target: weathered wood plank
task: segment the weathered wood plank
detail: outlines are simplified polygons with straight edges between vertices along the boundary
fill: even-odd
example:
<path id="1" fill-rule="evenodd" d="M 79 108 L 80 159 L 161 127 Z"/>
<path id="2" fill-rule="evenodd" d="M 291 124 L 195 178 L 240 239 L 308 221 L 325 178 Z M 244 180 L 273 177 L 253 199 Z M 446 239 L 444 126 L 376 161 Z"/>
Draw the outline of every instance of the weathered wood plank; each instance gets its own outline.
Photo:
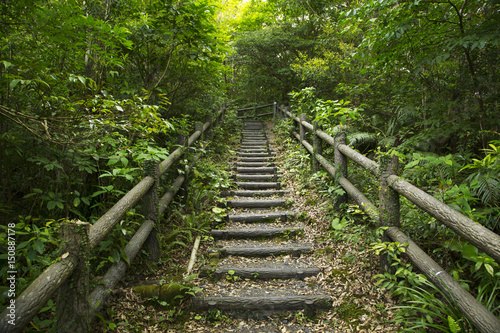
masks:
<path id="1" fill-rule="evenodd" d="M 236 311 L 240 310 L 253 311 L 263 311 L 267 310 L 278 311 L 287 311 L 298 310 L 310 307 L 325 309 L 331 308 L 331 296 L 327 295 L 305 295 L 303 296 L 262 297 L 197 297 L 193 298 L 192 305 L 195 308 L 203 310 L 214 308 L 225 311 Z"/>
<path id="2" fill-rule="evenodd" d="M 211 232 L 211 236 L 217 239 L 231 239 L 254 238 L 265 238 L 274 237 L 288 233 L 291 236 L 295 236 L 303 229 L 299 228 L 250 228 L 246 229 L 240 228 L 242 229 L 225 229 L 221 230 L 217 229 L 213 229 Z"/>
<path id="3" fill-rule="evenodd" d="M 311 253 L 313 250 L 312 246 L 306 245 L 298 246 L 288 246 L 266 247 L 236 247 L 214 248 L 209 248 L 209 253 L 218 253 L 221 257 L 228 256 L 258 257 L 274 256 L 291 254 L 293 256 L 298 257 L 302 254 Z"/>
<path id="4" fill-rule="evenodd" d="M 296 213 L 292 211 L 281 211 L 277 212 L 260 213 L 248 214 L 230 214 L 226 216 L 229 221 L 246 223 L 250 222 L 271 221 L 279 219 L 284 222 L 290 219 L 295 217 Z"/>
<path id="5" fill-rule="evenodd" d="M 228 271 L 232 271 L 232 276 L 237 276 L 242 278 L 255 279 L 293 279 L 302 280 L 306 277 L 315 276 L 321 272 L 320 268 L 316 267 L 298 268 L 294 267 L 278 268 L 264 267 L 266 268 L 256 267 L 236 267 L 214 268 L 205 266 L 201 269 L 200 276 L 212 276 L 216 279 L 221 279 L 228 274 Z"/>
<path id="6" fill-rule="evenodd" d="M 264 208 L 279 207 L 284 205 L 285 204 L 285 200 L 279 199 L 274 199 L 272 200 L 227 200 L 226 203 L 227 207 L 242 208 Z"/>

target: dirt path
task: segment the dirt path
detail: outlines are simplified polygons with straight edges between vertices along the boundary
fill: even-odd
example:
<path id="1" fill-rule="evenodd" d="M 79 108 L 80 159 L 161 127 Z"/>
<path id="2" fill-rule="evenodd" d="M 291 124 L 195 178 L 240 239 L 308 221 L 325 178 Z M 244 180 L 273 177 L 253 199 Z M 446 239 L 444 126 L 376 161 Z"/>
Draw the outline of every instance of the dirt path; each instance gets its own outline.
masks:
<path id="1" fill-rule="evenodd" d="M 356 231 L 352 237 L 347 232 L 339 234 L 330 231 L 331 217 L 326 216 L 330 203 L 317 193 L 310 181 L 299 181 L 293 168 L 284 168 L 290 165 L 291 148 L 284 144 L 276 145 L 273 133 L 266 129 L 270 147 L 277 156 L 270 155 L 280 174 L 281 192 L 254 198 L 230 194 L 229 202 L 257 200 L 273 200 L 283 202 L 276 207 L 260 208 L 229 207 L 228 214 L 234 217 L 243 215 L 281 213 L 289 215 L 287 220 L 241 222 L 236 217 L 220 228 L 214 234 L 240 229 L 266 230 L 279 228 L 295 232 L 283 232 L 277 237 L 272 238 L 261 236 L 251 239 L 218 239 L 203 241 L 200 247 L 194 273 L 208 272 L 208 276 L 200 276 L 191 281 L 204 292 L 192 302 L 203 310 L 188 308 L 162 308 L 158 303 L 142 299 L 129 289 L 141 279 L 140 269 L 125 282 L 108 309 L 109 322 L 117 323 L 118 332 L 396 332 L 394 325 L 386 321 L 392 317 L 392 311 L 387 309 L 394 305 L 390 297 L 376 287 L 372 277 L 378 271 L 378 258 L 370 251 L 359 230 L 362 226 L 352 226 Z M 225 255 L 228 248 L 262 249 L 295 247 L 295 251 L 273 256 L 241 256 Z M 282 308 L 286 310 L 287 297 L 327 295 L 330 304 L 325 308 L 322 300 L 317 307 L 314 300 L 300 299 L 295 309 L 288 311 L 274 311 Z M 295 277 L 286 279 L 274 279 L 265 272 L 270 269 L 285 271 L 291 268 L 295 273 Z M 259 299 L 255 304 L 224 303 L 219 296 L 231 299 L 245 297 L 252 302 Z M 165 272 L 161 270 L 149 275 L 149 280 L 160 280 Z M 270 295 L 277 303 L 273 305 L 265 302 Z M 249 180 L 236 179 L 241 183 L 254 181 L 251 176 Z M 302 247 L 311 247 L 306 251 L 296 251 Z M 255 191 L 270 191 L 279 189 L 258 189 Z M 237 277 L 245 274 L 243 268 L 248 272 L 248 277 Z M 262 269 L 257 274 L 251 270 L 255 268 Z M 185 256 L 186 264 L 190 254 L 186 251 Z M 254 182 L 268 182 L 259 179 Z M 252 148 L 246 147 L 249 153 Z"/>

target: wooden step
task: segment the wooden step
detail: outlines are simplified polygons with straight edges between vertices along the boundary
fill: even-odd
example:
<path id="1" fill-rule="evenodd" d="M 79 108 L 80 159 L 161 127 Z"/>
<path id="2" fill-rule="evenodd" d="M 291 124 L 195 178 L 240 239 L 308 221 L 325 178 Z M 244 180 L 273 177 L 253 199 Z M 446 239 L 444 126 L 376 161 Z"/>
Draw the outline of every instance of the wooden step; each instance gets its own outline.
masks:
<path id="1" fill-rule="evenodd" d="M 273 167 L 276 165 L 272 162 L 235 162 L 234 165 L 236 167 Z"/>
<path id="2" fill-rule="evenodd" d="M 256 238 L 270 238 L 280 236 L 286 234 L 294 238 L 303 229 L 299 228 L 240 228 L 238 229 L 222 229 L 224 230 L 215 229 L 211 230 L 211 236 L 217 239 L 233 239 Z"/>
<path id="3" fill-rule="evenodd" d="M 264 145 L 266 146 L 240 146 L 240 148 L 236 151 L 247 150 L 257 150 L 262 149 L 260 150 L 270 151 L 268 150 L 274 151 L 274 149 L 270 149 L 268 145 Z"/>
<path id="4" fill-rule="evenodd" d="M 285 205 L 286 201 L 282 199 L 274 199 L 272 200 L 228 200 L 226 201 L 226 205 L 227 207 L 238 208 L 266 208 L 279 207 Z"/>
<path id="5" fill-rule="evenodd" d="M 253 148 L 251 147 L 258 148 L 265 148 L 269 147 L 268 143 L 266 142 L 262 143 L 262 142 L 258 143 L 241 143 L 240 147 Z"/>
<path id="6" fill-rule="evenodd" d="M 314 267 L 301 268 L 291 267 L 276 268 L 268 267 L 233 267 L 215 268 L 206 266 L 201 268 L 200 275 L 202 278 L 207 276 L 212 277 L 218 280 L 224 278 L 230 270 L 232 276 L 237 276 L 241 278 L 254 279 L 293 279 L 302 280 L 306 277 L 315 276 L 321 272 L 320 268 Z"/>
<path id="7" fill-rule="evenodd" d="M 294 219 L 296 214 L 292 211 L 278 211 L 276 212 L 256 213 L 234 214 L 228 214 L 226 217 L 227 220 L 234 222 L 249 223 L 256 222 L 273 221 L 279 219 L 283 222 Z"/>
<path id="8" fill-rule="evenodd" d="M 268 181 L 272 181 L 276 182 L 280 178 L 279 175 L 275 174 L 236 174 L 235 177 L 238 180 L 245 180 L 259 182 Z"/>
<path id="9" fill-rule="evenodd" d="M 235 185 L 243 189 L 253 190 L 272 189 L 278 189 L 278 191 L 281 187 L 281 183 L 279 182 L 235 182 Z"/>
<path id="10" fill-rule="evenodd" d="M 231 170 L 235 171 L 240 174 L 273 174 L 277 173 L 278 169 L 275 167 L 236 167 Z"/>
<path id="11" fill-rule="evenodd" d="M 264 247 L 233 247 L 211 248 L 208 250 L 209 254 L 217 254 L 221 257 L 230 256 L 255 257 L 266 257 L 270 256 L 291 255 L 294 257 L 300 257 L 301 254 L 305 254 L 313 252 L 313 247 L 309 245 L 297 245 L 295 246 L 286 246 Z"/>
<path id="12" fill-rule="evenodd" d="M 237 162 L 270 162 L 274 161 L 274 157 L 272 156 L 268 156 L 270 157 L 241 157 L 237 159 Z"/>
<path id="13" fill-rule="evenodd" d="M 241 148 L 236 150 L 237 152 L 248 153 L 267 153 L 274 152 L 274 150 L 273 150 L 266 146 L 267 147 L 253 147 Z"/>
<path id="14" fill-rule="evenodd" d="M 214 309 L 225 311 L 269 311 L 274 313 L 278 312 L 299 310 L 303 309 L 307 310 L 312 308 L 317 309 L 327 309 L 331 308 L 332 300 L 331 296 L 327 295 L 298 295 L 296 296 L 285 296 L 263 297 L 234 297 L 228 296 L 214 297 L 205 297 L 197 296 L 192 299 L 192 306 L 197 309 L 203 310 Z"/>
<path id="15" fill-rule="evenodd" d="M 231 190 L 227 191 L 223 191 L 219 194 L 222 196 L 229 197 L 237 196 L 244 197 L 266 197 L 275 195 L 280 196 L 282 196 L 290 193 L 289 191 L 279 190 Z"/>

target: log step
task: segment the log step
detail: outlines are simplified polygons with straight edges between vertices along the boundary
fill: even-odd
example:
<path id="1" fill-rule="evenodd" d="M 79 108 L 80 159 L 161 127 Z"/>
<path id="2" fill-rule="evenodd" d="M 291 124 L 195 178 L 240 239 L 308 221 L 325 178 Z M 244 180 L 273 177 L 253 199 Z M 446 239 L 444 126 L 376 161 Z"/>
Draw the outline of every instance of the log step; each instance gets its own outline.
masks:
<path id="1" fill-rule="evenodd" d="M 211 248 L 207 251 L 211 254 L 217 254 L 221 257 L 230 256 L 255 257 L 266 257 L 270 256 L 291 255 L 294 257 L 300 257 L 301 254 L 311 253 L 313 250 L 312 246 L 308 245 L 299 245 L 295 246 L 287 246 L 265 247 L 233 247 L 215 248 Z"/>
<path id="2" fill-rule="evenodd" d="M 271 160 L 271 163 L 274 159 L 274 158 L 270 156 L 268 157 L 244 157 L 238 158 L 237 162 L 270 162 Z"/>
<path id="3" fill-rule="evenodd" d="M 258 182 L 267 181 L 272 181 L 276 182 L 280 177 L 276 174 L 236 174 L 234 179 L 243 180 L 254 181 Z"/>
<path id="4" fill-rule="evenodd" d="M 272 200 L 227 200 L 226 203 L 227 208 L 228 207 L 239 208 L 266 208 L 279 207 L 285 205 L 286 201 L 281 199 L 276 199 Z"/>
<path id="5" fill-rule="evenodd" d="M 275 165 L 274 163 L 270 162 L 235 162 L 234 165 L 236 167 L 274 167 Z"/>
<path id="6" fill-rule="evenodd" d="M 316 308 L 314 309 L 327 309 L 331 308 L 332 297 L 328 295 L 298 295 L 296 296 L 285 296 L 263 297 L 238 297 L 222 296 L 204 297 L 198 296 L 193 298 L 192 302 L 192 306 L 200 310 L 217 309 L 224 311 L 270 311 L 274 312 L 287 311 Z"/>
<path id="7" fill-rule="evenodd" d="M 267 153 L 274 152 L 274 150 L 270 149 L 267 147 L 263 147 L 257 148 L 258 147 L 254 147 L 250 148 L 241 148 L 235 151 L 245 153 Z"/>
<path id="8" fill-rule="evenodd" d="M 291 211 L 280 211 L 276 212 L 259 213 L 237 214 L 229 214 L 226 218 L 230 221 L 234 222 L 249 223 L 256 222 L 273 221 L 279 219 L 283 222 L 285 222 L 295 217 L 295 212 Z"/>
<path id="9" fill-rule="evenodd" d="M 246 174 L 250 173 L 257 174 L 273 174 L 277 173 L 277 168 L 275 167 L 237 167 L 232 169 L 235 171 L 241 174 L 245 173 Z"/>
<path id="10" fill-rule="evenodd" d="M 237 196 L 244 197 L 266 197 L 275 195 L 280 196 L 282 196 L 290 193 L 289 191 L 277 190 L 233 190 L 229 191 L 223 191 L 219 194 L 222 196 L 229 197 Z"/>
<path id="11" fill-rule="evenodd" d="M 218 280 L 224 278 L 228 273 L 228 271 L 232 271 L 232 276 L 237 276 L 242 278 L 255 279 L 293 279 L 302 280 L 306 277 L 315 276 L 321 272 L 320 268 L 314 267 L 303 268 L 289 267 L 278 268 L 266 267 L 238 267 L 216 268 L 206 266 L 201 268 L 200 277 L 211 276 Z"/>
<path id="12" fill-rule="evenodd" d="M 240 157 L 266 157 L 273 156 L 276 154 L 268 152 L 262 153 L 247 153 L 241 152 L 237 154 Z"/>
<path id="13" fill-rule="evenodd" d="M 300 228 L 250 228 L 246 229 L 240 228 L 242 229 L 226 229 L 222 230 L 214 229 L 211 232 L 211 236 L 217 239 L 232 239 L 255 238 L 270 238 L 287 234 L 292 237 L 296 236 L 296 235 L 303 230 Z"/>
<path id="14" fill-rule="evenodd" d="M 244 139 L 239 143 L 242 145 L 248 145 L 246 144 L 253 145 L 257 144 L 262 145 L 266 145 L 268 144 L 268 140 L 262 139 L 263 140 L 255 139 Z"/>
<path id="15" fill-rule="evenodd" d="M 239 187 L 239 188 L 251 190 L 272 189 L 278 189 L 278 191 L 281 187 L 281 183 L 279 182 L 235 182 L 235 185 Z"/>

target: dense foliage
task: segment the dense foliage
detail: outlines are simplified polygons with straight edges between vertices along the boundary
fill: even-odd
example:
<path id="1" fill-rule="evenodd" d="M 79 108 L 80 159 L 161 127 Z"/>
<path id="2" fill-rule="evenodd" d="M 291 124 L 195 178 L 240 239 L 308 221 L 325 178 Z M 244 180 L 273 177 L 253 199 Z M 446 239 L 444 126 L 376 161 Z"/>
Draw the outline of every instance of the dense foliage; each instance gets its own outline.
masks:
<path id="1" fill-rule="evenodd" d="M 250 104 L 275 100 L 289 102 L 295 114 L 304 113 L 322 125 L 325 132 L 334 135 L 340 131 L 347 132 L 349 144 L 373 158 L 389 153 L 399 155 L 402 176 L 465 215 L 496 232 L 500 233 L 499 129 L 500 8 L 498 2 L 469 0 L 429 1 L 368 0 L 358 1 L 275 0 L 271 1 L 250 1 L 246 7 L 255 19 L 242 30 L 240 23 L 243 19 L 235 20 L 234 51 L 231 56 L 235 97 Z M 500 268 L 497 263 L 403 198 L 402 213 L 403 229 L 494 313 L 499 314 L 499 301 L 496 297 Z M 449 308 L 442 295 L 431 296 L 436 292 L 402 255 L 400 244 L 373 244 L 374 251 L 388 254 L 397 265 L 395 271 L 377 276 L 382 287 L 390 289 L 410 306 L 401 308 L 400 322 L 411 332 L 424 327 L 453 332 L 474 330 L 456 308 Z M 362 170 L 355 169 L 350 175 L 376 204 L 378 200 L 377 182 Z M 274 14 L 264 19 L 254 12 Z M 332 151 L 327 149 L 323 155 L 333 157 Z M 331 187 L 330 194 L 340 189 Z"/>
<path id="2" fill-rule="evenodd" d="M 179 137 L 192 131 L 194 121 L 203 120 L 228 99 L 241 106 L 279 102 L 291 103 L 295 112 L 306 113 L 330 134 L 347 131 L 349 144 L 373 157 L 390 152 L 400 155 L 402 176 L 493 231 L 500 233 L 500 4 L 493 0 L 245 0 L 7 0 L 0 2 L 0 211 L 3 221 L 17 224 L 20 273 L 19 289 L 23 289 L 52 259 L 58 247 L 57 228 L 59 219 L 70 218 L 93 222 L 140 179 L 144 160 L 165 158 L 174 149 Z M 405 230 L 478 297 L 498 313 L 498 300 L 486 297 L 498 290 L 499 264 L 406 202 L 403 209 Z M 125 241 L 119 235 L 130 235 L 137 225 L 133 218 L 138 212 L 132 210 L 98 252 L 103 265 L 120 259 Z M 410 299 L 408 288 L 416 287 L 407 278 L 416 276 L 407 262 L 400 261 L 402 269 L 383 278 L 383 285 Z M 369 190 L 366 176 L 360 169 L 356 177 Z M 384 245 L 393 257 L 399 258 L 398 247 Z M 466 325 L 454 318 L 444 326 Z M 189 214 L 182 212 L 178 218 L 188 224 Z M 6 264 L 1 266 L 0 275 L 5 279 Z M 414 295 L 428 295 L 416 288 Z M 372 188 L 371 199 L 378 201 Z M 7 235 L 2 228 L 0 240 Z M 409 309 L 409 317 L 417 310 Z"/>

